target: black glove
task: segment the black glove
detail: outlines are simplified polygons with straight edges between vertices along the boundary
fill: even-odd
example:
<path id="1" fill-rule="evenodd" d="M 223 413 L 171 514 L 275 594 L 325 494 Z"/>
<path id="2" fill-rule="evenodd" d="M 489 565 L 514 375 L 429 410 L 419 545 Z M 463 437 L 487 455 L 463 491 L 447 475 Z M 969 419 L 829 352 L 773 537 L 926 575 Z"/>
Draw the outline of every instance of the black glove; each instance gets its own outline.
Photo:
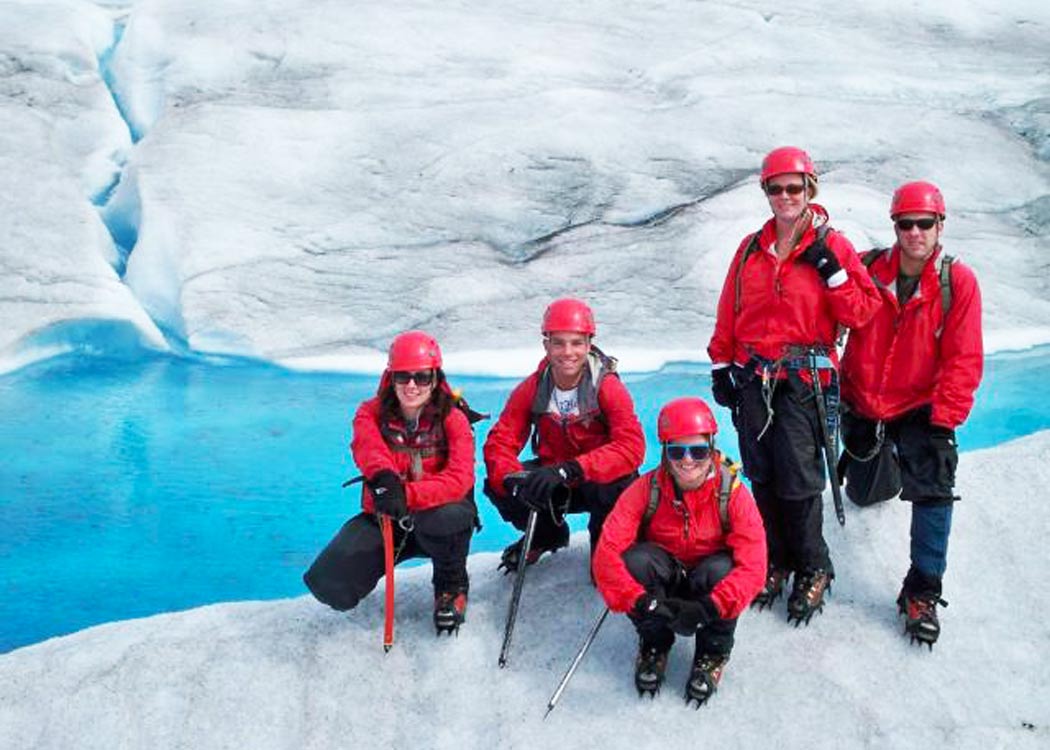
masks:
<path id="1" fill-rule="evenodd" d="M 930 441 L 938 452 L 941 453 L 948 449 L 957 449 L 955 430 L 945 427 L 931 424 L 929 430 L 929 435 Z"/>
<path id="2" fill-rule="evenodd" d="M 506 493 L 510 498 L 521 499 L 526 477 L 529 475 L 526 471 L 512 473 L 506 476 L 503 481 L 503 487 Z"/>
<path id="3" fill-rule="evenodd" d="M 387 469 L 379 472 L 371 479 L 365 482 L 372 495 L 373 501 L 376 512 L 398 520 L 405 516 L 408 512 L 403 483 L 396 473 Z"/>
<path id="4" fill-rule="evenodd" d="M 958 460 L 957 446 L 955 432 L 949 428 L 931 424 L 928 431 L 930 444 L 934 452 L 937 471 L 937 481 L 943 491 L 950 496 L 955 482 L 955 476 Z"/>
<path id="5" fill-rule="evenodd" d="M 550 506 L 551 496 L 557 488 L 566 486 L 583 478 L 583 470 L 576 461 L 568 461 L 530 471 L 524 481 L 524 485 L 518 492 L 518 497 L 530 507 L 539 511 L 545 510 Z"/>
<path id="6" fill-rule="evenodd" d="M 811 265 L 816 269 L 821 278 L 826 284 L 832 276 L 842 270 L 842 266 L 837 258 L 822 240 L 816 240 L 799 256 L 802 260 Z"/>
<path id="7" fill-rule="evenodd" d="M 665 600 L 647 592 L 639 596 L 633 607 L 632 612 L 637 618 L 646 619 L 661 619 L 668 623 L 674 618 L 675 614 L 666 604 Z"/>
<path id="8" fill-rule="evenodd" d="M 733 409 L 739 404 L 739 393 L 732 376 L 732 365 L 712 370 L 711 375 L 713 397 L 717 404 Z"/>
<path id="9" fill-rule="evenodd" d="M 675 598 L 667 598 L 664 603 L 673 614 L 670 623 L 671 628 L 677 633 L 684 636 L 691 635 L 719 618 L 718 610 L 709 596 L 704 595 L 699 601 Z"/>

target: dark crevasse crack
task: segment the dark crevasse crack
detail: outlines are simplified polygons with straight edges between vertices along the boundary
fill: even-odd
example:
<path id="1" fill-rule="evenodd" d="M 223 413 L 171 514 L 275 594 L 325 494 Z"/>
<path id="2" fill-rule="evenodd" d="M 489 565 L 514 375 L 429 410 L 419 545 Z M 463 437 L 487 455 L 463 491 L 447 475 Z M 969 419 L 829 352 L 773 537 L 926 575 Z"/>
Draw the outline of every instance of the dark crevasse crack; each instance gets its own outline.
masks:
<path id="1" fill-rule="evenodd" d="M 98 209 L 101 217 L 113 241 L 116 251 L 110 262 L 122 280 L 125 276 L 128 260 L 137 243 L 141 213 L 138 192 L 134 185 L 125 183 L 127 155 L 118 155 L 113 160 L 119 168 L 111 181 L 90 200 Z M 127 21 L 123 18 L 114 21 L 113 42 L 98 58 L 100 75 L 108 90 L 120 117 L 127 127 L 132 145 L 140 141 L 144 134 L 134 127 L 128 115 L 128 108 L 122 98 L 112 63 L 114 56 L 123 37 Z"/>
<path id="2" fill-rule="evenodd" d="M 111 155 L 115 170 L 112 179 L 90 199 L 112 239 L 114 251 L 108 260 L 122 281 L 126 282 L 128 264 L 139 240 L 142 213 L 141 200 L 134 169 L 129 168 L 130 153 L 123 151 Z M 119 117 L 127 128 L 132 150 L 148 132 L 148 125 L 142 125 L 142 119 L 132 116 L 131 96 L 143 93 L 133 89 L 135 83 L 120 79 L 121 67 L 114 65 L 127 25 L 128 12 L 125 8 L 113 21 L 112 43 L 98 57 L 99 74 L 111 97 Z M 173 351 L 185 352 L 187 348 L 181 333 L 173 329 L 179 325 L 159 318 L 152 314 L 149 305 L 142 305 L 142 309 L 148 314 Z M 136 296 L 133 289 L 129 286 L 132 296 Z"/>

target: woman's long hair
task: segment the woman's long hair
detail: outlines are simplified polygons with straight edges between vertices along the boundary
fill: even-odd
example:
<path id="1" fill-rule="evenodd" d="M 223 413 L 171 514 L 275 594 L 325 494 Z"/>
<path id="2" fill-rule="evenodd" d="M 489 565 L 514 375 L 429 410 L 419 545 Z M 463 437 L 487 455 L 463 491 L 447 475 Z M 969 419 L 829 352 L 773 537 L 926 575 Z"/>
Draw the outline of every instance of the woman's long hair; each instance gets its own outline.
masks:
<path id="1" fill-rule="evenodd" d="M 443 423 L 453 406 L 453 398 L 445 384 L 445 377 L 442 369 L 438 368 L 434 371 L 435 375 L 429 400 L 423 407 L 423 411 L 429 411 L 434 414 L 434 423 Z M 382 390 L 380 396 L 380 417 L 383 423 L 387 424 L 395 420 L 403 420 L 400 403 L 397 397 L 392 377 L 389 377 L 386 385 Z"/>

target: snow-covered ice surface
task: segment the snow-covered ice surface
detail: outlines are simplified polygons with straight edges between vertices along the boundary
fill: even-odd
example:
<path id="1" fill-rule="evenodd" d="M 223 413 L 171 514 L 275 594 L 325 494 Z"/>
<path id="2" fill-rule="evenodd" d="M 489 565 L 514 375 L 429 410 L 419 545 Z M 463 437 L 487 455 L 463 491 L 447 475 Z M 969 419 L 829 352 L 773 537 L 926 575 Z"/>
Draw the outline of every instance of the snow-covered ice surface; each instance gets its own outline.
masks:
<path id="1" fill-rule="evenodd" d="M 751 2 L 608 2 L 394 0 L 378 4 L 332 0 L 151 0 L 94 4 L 78 0 L 8 0 L 0 4 L 0 180 L 0 269 L 4 280 L 0 298 L 0 371 L 66 349 L 108 349 L 136 344 L 252 356 L 308 367 L 370 367 L 399 330 L 425 326 L 453 353 L 534 347 L 540 310 L 554 296 L 578 293 L 594 303 L 605 344 L 648 353 L 632 370 L 687 354 L 703 360 L 718 292 L 737 241 L 769 214 L 755 177 L 763 153 L 786 142 L 806 146 L 822 171 L 822 203 L 860 249 L 892 239 L 886 209 L 893 186 L 907 179 L 928 178 L 940 183 L 950 204 L 945 244 L 973 265 L 985 289 L 990 349 L 1050 342 L 1050 269 L 1044 251 L 1050 229 L 1050 5 L 1032 0 L 796 5 Z M 498 356 L 489 369 L 519 372 L 531 365 Z"/>
<path id="2" fill-rule="evenodd" d="M 494 552 L 471 556 L 472 591 L 468 619 L 458 638 L 435 638 L 431 622 L 430 566 L 398 571 L 396 646 L 385 656 L 382 649 L 382 585 L 349 614 L 334 613 L 306 596 L 277 602 L 224 604 L 88 629 L 0 656 L 0 732 L 4 747 L 29 748 L 367 748 L 579 747 L 628 748 L 912 748 L 966 750 L 1045 748 L 1050 741 L 1050 628 L 1044 610 L 1050 595 L 1044 539 L 1050 520 L 1044 489 L 1050 482 L 1050 431 L 1001 446 L 964 455 L 958 474 L 962 503 L 957 505 L 940 641 L 932 652 L 907 643 L 895 614 L 894 599 L 907 563 L 908 507 L 899 501 L 851 512 L 845 530 L 829 525 L 828 534 L 838 574 L 830 604 L 807 628 L 786 625 L 782 600 L 773 612 L 747 612 L 739 623 L 736 648 L 717 697 L 699 712 L 685 708 L 680 695 L 693 647 L 680 639 L 673 649 L 665 691 L 653 702 L 637 699 L 632 682 L 635 636 L 624 616 L 610 616 L 554 712 L 543 722 L 544 706 L 603 605 L 587 579 L 585 533 L 575 534 L 571 548 L 529 569 L 508 668 L 496 667 L 512 580 L 497 573 Z"/>

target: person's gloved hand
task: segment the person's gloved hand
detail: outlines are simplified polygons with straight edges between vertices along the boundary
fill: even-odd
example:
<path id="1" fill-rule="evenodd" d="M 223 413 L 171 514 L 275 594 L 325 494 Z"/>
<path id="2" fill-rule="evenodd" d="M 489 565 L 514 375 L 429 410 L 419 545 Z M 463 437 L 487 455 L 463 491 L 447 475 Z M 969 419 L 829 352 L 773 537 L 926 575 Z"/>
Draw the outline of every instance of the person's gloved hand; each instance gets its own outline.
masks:
<path id="1" fill-rule="evenodd" d="M 365 482 L 372 495 L 373 501 L 376 512 L 398 520 L 407 515 L 408 511 L 406 498 L 403 484 L 399 476 L 391 470 L 385 469 L 379 472 L 372 478 Z"/>
<path id="2" fill-rule="evenodd" d="M 712 392 L 715 402 L 723 406 L 730 408 L 735 408 L 739 402 L 739 392 L 733 380 L 732 373 L 733 366 L 727 366 L 712 370 L 711 374 L 712 384 Z"/>
<path id="3" fill-rule="evenodd" d="M 937 471 L 937 480 L 943 491 L 950 495 L 955 481 L 955 476 L 958 460 L 957 445 L 955 431 L 949 428 L 931 424 L 929 430 L 929 440 L 935 455 Z"/>
<path id="4" fill-rule="evenodd" d="M 840 262 L 824 241 L 818 239 L 811 244 L 799 257 L 805 262 L 813 266 L 817 271 L 823 281 L 827 284 L 833 275 L 843 270 Z"/>
<path id="5" fill-rule="evenodd" d="M 676 598 L 668 598 L 664 600 L 664 604 L 673 614 L 670 623 L 671 628 L 677 633 L 684 636 L 691 635 L 719 618 L 718 610 L 709 596 L 705 595 L 699 600 L 692 600 Z"/>
<path id="6" fill-rule="evenodd" d="M 528 472 L 522 471 L 507 474 L 503 481 L 503 487 L 506 493 L 509 497 L 521 500 L 524 502 L 523 497 L 523 489 Z"/>
<path id="7" fill-rule="evenodd" d="M 636 617 L 644 619 L 661 619 L 670 624 L 676 613 L 666 605 L 665 600 L 650 593 L 646 592 L 639 596 L 632 609 L 632 612 Z"/>
<path id="8" fill-rule="evenodd" d="M 931 424 L 929 430 L 930 441 L 939 454 L 943 454 L 949 450 L 953 450 L 957 448 L 955 431 L 946 427 Z"/>
<path id="9" fill-rule="evenodd" d="M 551 496 L 557 488 L 567 486 L 582 479 L 583 475 L 582 469 L 577 462 L 571 460 L 530 471 L 524 481 L 524 485 L 518 492 L 518 496 L 532 508 L 541 511 L 550 507 Z"/>

